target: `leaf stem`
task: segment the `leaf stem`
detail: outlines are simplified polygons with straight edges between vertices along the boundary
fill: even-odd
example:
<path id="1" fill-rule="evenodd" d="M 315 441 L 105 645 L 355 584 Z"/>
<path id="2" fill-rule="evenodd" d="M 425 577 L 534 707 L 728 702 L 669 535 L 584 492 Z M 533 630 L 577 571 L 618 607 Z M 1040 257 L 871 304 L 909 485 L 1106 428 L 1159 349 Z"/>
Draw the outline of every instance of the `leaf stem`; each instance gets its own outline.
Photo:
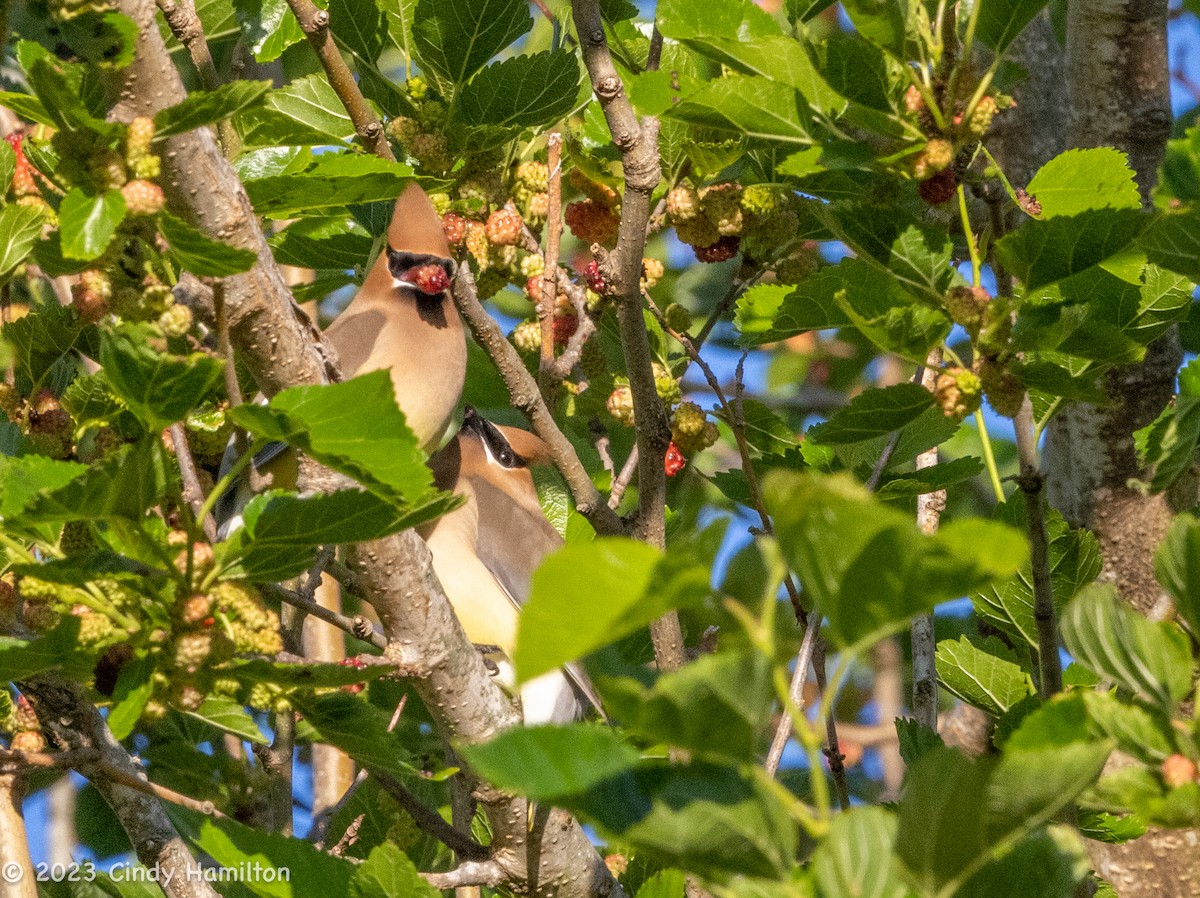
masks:
<path id="1" fill-rule="evenodd" d="M 976 287 L 980 287 L 982 265 L 974 234 L 971 228 L 969 214 L 967 206 L 964 186 L 961 182 L 957 188 L 957 193 L 961 222 L 966 240 L 972 268 L 972 284 Z"/>
<path id="2" fill-rule="evenodd" d="M 1004 503 L 1005 497 L 984 416 L 981 409 L 977 409 L 974 414 L 979 435 L 983 454 L 993 492 L 998 503 Z"/>

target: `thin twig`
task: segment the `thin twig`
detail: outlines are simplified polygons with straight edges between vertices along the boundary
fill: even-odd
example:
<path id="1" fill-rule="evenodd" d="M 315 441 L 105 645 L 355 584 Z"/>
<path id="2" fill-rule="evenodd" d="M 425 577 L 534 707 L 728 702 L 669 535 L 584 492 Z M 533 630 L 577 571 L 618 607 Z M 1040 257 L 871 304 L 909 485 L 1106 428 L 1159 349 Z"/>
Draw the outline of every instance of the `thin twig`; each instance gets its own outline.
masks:
<path id="1" fill-rule="evenodd" d="M 827 745 L 825 749 L 825 753 L 838 796 L 840 810 L 844 811 L 850 809 L 850 795 L 841 745 L 838 732 L 838 725 L 832 700 L 825 720 Z M 825 641 L 818 635 L 813 653 L 813 665 L 815 677 L 819 692 L 823 696 L 828 688 L 826 668 L 826 657 L 827 647 Z"/>
<path id="2" fill-rule="evenodd" d="M 611 508 L 616 509 L 620 504 L 626 490 L 638 468 L 638 448 L 635 443 L 613 483 L 610 493 L 608 503 Z"/>
<path id="3" fill-rule="evenodd" d="M 470 860 L 484 860 L 490 853 L 488 848 L 476 842 L 468 835 L 456 830 L 435 811 L 428 808 L 400 782 L 388 773 L 376 769 L 371 773 L 376 782 L 405 810 L 421 830 L 437 839 L 461 857 Z"/>
<path id="4" fill-rule="evenodd" d="M 377 156 L 388 161 L 395 161 L 385 130 L 364 97 L 353 75 L 337 47 L 330 29 L 330 15 L 328 11 L 320 9 L 310 0 L 286 0 L 319 59 L 332 88 L 348 114 L 361 144 Z"/>
<path id="5" fill-rule="evenodd" d="M 215 90 L 221 84 L 201 22 L 190 0 L 156 0 L 156 4 L 161 11 L 172 33 L 188 52 L 203 87 L 207 91 Z M 235 156 L 240 146 L 240 138 L 228 117 L 223 117 L 216 123 L 218 139 L 227 158 Z"/>
<path id="6" fill-rule="evenodd" d="M 913 708 L 915 719 L 936 732 L 938 691 L 935 658 L 936 647 L 933 612 L 915 617 L 912 623 L 910 635 L 913 655 Z M 930 536 L 937 531 L 946 502 L 945 489 L 917 495 L 917 524 L 922 533 Z M 929 353 L 920 383 L 932 393 L 942 359 L 941 348 L 935 348 Z M 938 450 L 936 446 L 918 455 L 915 463 L 917 470 L 933 467 L 938 462 Z"/>
<path id="7" fill-rule="evenodd" d="M 169 431 L 180 471 L 183 496 L 191 509 L 193 519 L 199 523 L 205 535 L 210 542 L 215 542 L 217 530 L 216 523 L 211 514 L 206 513 L 201 521 L 196 519 L 205 505 L 205 495 L 199 481 L 196 466 L 192 455 L 183 424 L 177 423 L 170 426 Z"/>
<path id="8" fill-rule="evenodd" d="M 809 615 L 789 688 L 789 694 L 796 707 L 803 710 L 803 691 L 822 621 L 822 616 L 819 610 L 814 609 Z M 785 710 L 777 727 L 764 764 L 767 773 L 772 777 L 777 772 L 783 751 L 792 734 L 792 720 Z M 817 771 L 813 771 L 813 776 L 817 775 Z"/>
<path id="9" fill-rule="evenodd" d="M 559 428 L 534 379 L 528 372 L 516 350 L 504 335 L 499 326 L 479 302 L 469 267 L 463 264 L 458 270 L 452 294 L 459 311 L 476 340 L 496 365 L 509 392 L 513 405 L 529 419 L 535 432 L 547 445 L 554 463 L 566 481 L 578 510 L 601 535 L 618 535 L 627 532 L 624 523 L 606 503 L 599 493 L 570 442 Z"/>
<path id="10" fill-rule="evenodd" d="M 306 599 L 296 592 L 274 584 L 260 584 L 260 589 L 281 602 L 291 605 L 324 622 L 340 629 L 382 651 L 387 647 L 386 637 L 375 631 L 368 621 L 365 631 L 361 623 L 366 620 L 360 616 L 351 617 L 327 608 L 312 600 Z M 330 573 L 337 578 L 336 569 L 331 565 Z"/>
<path id="11" fill-rule="evenodd" d="M 735 399 L 731 402 L 727 397 L 718 379 L 712 369 L 702 357 L 698 348 L 688 336 L 672 328 L 648 292 L 644 292 L 644 299 L 660 326 L 683 347 L 691 362 L 699 368 L 718 400 L 735 439 L 742 465 L 742 470 L 750 493 L 751 505 L 758 515 L 762 533 L 774 536 L 774 528 L 766 506 L 745 432 L 745 422 L 741 407 L 740 388 L 735 394 Z M 803 622 L 806 612 L 801 603 L 797 588 L 790 575 L 785 577 L 784 584 L 798 622 Z M 740 364 L 736 385 L 741 386 Z"/>
<path id="12" fill-rule="evenodd" d="M 310 832 L 309 839 L 317 848 L 323 848 L 329 825 L 348 804 L 368 777 L 369 771 L 364 768 L 359 770 L 354 779 L 337 802 L 315 817 Z M 407 704 L 409 694 L 405 693 L 400 700 L 387 727 L 388 732 L 392 732 L 398 723 Z"/>
<path id="13" fill-rule="evenodd" d="M 562 133 L 554 132 L 547 138 L 548 176 L 548 214 L 545 232 L 546 247 L 544 260 L 545 266 L 541 280 L 541 300 L 536 306 L 541 332 L 539 383 L 543 398 L 548 402 L 552 402 L 561 378 L 555 378 L 554 353 L 555 345 L 553 324 L 556 304 L 560 246 L 562 227 Z"/>
<path id="14" fill-rule="evenodd" d="M 484 861 L 468 861 L 445 873 L 425 873 L 421 874 L 428 883 L 435 888 L 443 891 L 468 886 L 483 886 L 496 887 L 505 881 L 506 875 L 499 863 L 493 860 Z"/>
<path id="15" fill-rule="evenodd" d="M 1027 534 L 1030 541 L 1034 599 L 1034 611 L 1038 641 L 1040 692 L 1045 699 L 1062 691 L 1062 673 L 1051 580 L 1045 498 L 1045 479 L 1040 469 L 1031 402 L 1027 394 L 1020 410 L 1014 421 L 1014 426 L 1020 464 L 1018 483 L 1025 498 Z"/>

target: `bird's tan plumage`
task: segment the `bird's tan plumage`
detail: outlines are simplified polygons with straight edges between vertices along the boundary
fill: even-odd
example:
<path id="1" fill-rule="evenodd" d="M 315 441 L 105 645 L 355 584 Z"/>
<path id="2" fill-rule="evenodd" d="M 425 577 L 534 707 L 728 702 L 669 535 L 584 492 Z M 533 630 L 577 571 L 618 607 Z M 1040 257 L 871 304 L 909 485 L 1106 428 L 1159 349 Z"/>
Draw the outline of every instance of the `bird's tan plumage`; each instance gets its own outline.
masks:
<path id="1" fill-rule="evenodd" d="M 563 540 L 543 515 L 529 465 L 549 462 L 547 446 L 533 434 L 514 428 L 493 426 L 469 408 L 462 431 L 429 461 L 438 487 L 465 497 L 466 503 L 426 527 L 424 533 L 438 578 L 469 638 L 478 645 L 495 645 L 510 658 L 515 646 L 519 609 L 529 595 L 533 572 L 545 556 L 563 545 Z M 601 707 L 584 673 L 574 666 L 528 683 L 521 691 L 526 723 L 570 720 L 582 715 L 585 703 Z M 498 459 L 482 429 L 493 427 L 501 442 L 515 453 L 515 463 L 506 466 Z"/>
<path id="2" fill-rule="evenodd" d="M 342 374 L 347 378 L 377 370 L 389 370 L 397 403 L 422 448 L 431 452 L 441 444 L 458 405 L 465 379 L 467 353 L 463 326 L 448 290 L 426 294 L 392 272 L 392 255 L 400 254 L 450 267 L 454 266 L 441 221 L 424 191 L 413 182 L 396 201 L 388 231 L 388 247 L 375 259 L 360 290 L 324 334 L 338 353 Z M 276 489 L 295 485 L 295 454 L 273 445 L 255 459 L 260 473 L 269 472 Z M 222 537 L 240 525 L 240 509 L 252 495 L 245 481 L 224 496 L 217 509 Z M 237 460 L 232 448 L 226 454 L 223 468 Z"/>

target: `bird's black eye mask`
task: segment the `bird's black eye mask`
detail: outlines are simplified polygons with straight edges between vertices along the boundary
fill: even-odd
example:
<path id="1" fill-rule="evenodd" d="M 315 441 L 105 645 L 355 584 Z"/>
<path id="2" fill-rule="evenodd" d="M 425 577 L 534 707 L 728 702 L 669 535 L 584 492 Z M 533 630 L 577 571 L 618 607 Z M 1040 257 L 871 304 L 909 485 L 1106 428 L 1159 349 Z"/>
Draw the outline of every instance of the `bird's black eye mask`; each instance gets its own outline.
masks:
<path id="1" fill-rule="evenodd" d="M 528 467 L 528 460 L 515 451 L 499 429 L 476 411 L 472 406 L 466 406 L 464 413 L 463 429 L 468 429 L 477 434 L 484 444 L 490 457 L 506 469 Z"/>
<path id="2" fill-rule="evenodd" d="M 394 278 L 419 287 L 409 275 L 413 270 L 430 264 L 438 266 L 445 272 L 448 281 L 452 281 L 457 271 L 457 265 L 453 259 L 431 254 L 422 254 L 405 251 L 394 250 L 389 245 L 387 249 L 388 265 L 389 271 Z M 440 290 L 428 295 L 440 295 Z"/>

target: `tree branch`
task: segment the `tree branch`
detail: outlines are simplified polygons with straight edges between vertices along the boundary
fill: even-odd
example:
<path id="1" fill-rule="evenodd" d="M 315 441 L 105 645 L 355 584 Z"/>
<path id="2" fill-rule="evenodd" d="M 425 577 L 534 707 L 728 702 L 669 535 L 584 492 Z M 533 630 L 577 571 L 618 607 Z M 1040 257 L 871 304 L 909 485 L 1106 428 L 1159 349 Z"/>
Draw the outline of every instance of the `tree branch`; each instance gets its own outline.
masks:
<path id="1" fill-rule="evenodd" d="M 172 33 L 188 52 L 204 89 L 210 91 L 215 90 L 221 83 L 204 33 L 202 24 L 190 0 L 156 0 Z M 223 149 L 230 158 L 236 155 L 240 147 L 240 139 L 229 118 L 222 118 L 216 124 L 218 136 Z"/>
<path id="2" fill-rule="evenodd" d="M 1031 403 L 1027 394 L 1014 423 L 1020 466 L 1018 482 L 1026 501 L 1026 517 L 1027 533 L 1030 540 L 1034 598 L 1034 610 L 1038 641 L 1040 692 L 1045 699 L 1062 691 L 1062 673 L 1051 581 L 1045 499 L 1045 479 L 1040 470 Z"/>
<path id="3" fill-rule="evenodd" d="M 655 386 L 648 336 L 643 318 L 640 284 L 651 196 L 661 177 L 657 140 L 659 124 L 653 116 L 639 122 L 623 88 L 608 47 L 598 0 L 572 0 L 572 11 L 585 65 L 615 144 L 621 154 L 625 184 L 616 250 L 611 254 L 593 246 L 605 278 L 613 285 L 619 333 L 634 406 L 638 459 L 639 504 L 635 528 L 638 538 L 660 549 L 665 547 L 666 478 L 663 462 L 671 437 L 666 413 Z M 677 613 L 668 612 L 650 625 L 656 661 L 661 670 L 675 670 L 685 662 L 683 639 Z"/>
<path id="4" fill-rule="evenodd" d="M 200 865 L 190 854 L 160 805 L 142 771 L 113 737 L 95 707 L 84 695 L 79 685 L 49 673 L 22 682 L 18 687 L 31 700 L 51 746 L 63 752 L 95 751 L 99 759 L 95 762 L 80 764 L 76 769 L 91 781 L 114 812 L 128 836 L 139 860 L 147 867 L 160 869 L 164 875 L 160 883 L 169 898 L 217 898 L 217 894 L 200 874 Z"/>
<path id="5" fill-rule="evenodd" d="M 468 266 L 461 265 L 458 271 L 452 293 L 459 311 L 475 339 L 496 365 L 508 389 L 513 406 L 526 415 L 537 434 L 548 446 L 555 464 L 570 488 L 577 510 L 587 518 L 600 535 L 616 535 L 625 533 L 625 524 L 607 504 L 592 482 L 569 441 L 559 428 L 543 398 L 536 382 L 526 369 L 516 350 L 509 342 L 497 324 L 479 302 Z"/>
<path id="6" fill-rule="evenodd" d="M 183 496 L 191 510 L 193 521 L 204 506 L 205 495 L 199 481 L 197 471 L 183 424 L 177 423 L 168 428 L 180 470 Z M 195 522 L 201 526 L 205 536 L 211 543 L 216 540 L 216 524 L 210 513 L 205 515 L 203 519 Z"/>
<path id="7" fill-rule="evenodd" d="M 915 618 L 911 625 L 911 640 L 913 656 L 913 710 L 917 721 L 933 730 L 937 730 L 937 678 L 935 660 L 934 618 L 931 612 Z M 937 531 L 946 502 L 946 490 L 917 495 L 917 524 L 922 533 L 930 536 Z M 920 384 L 932 393 L 942 359 L 940 347 L 930 351 L 920 379 Z M 937 465 L 938 451 L 936 446 L 916 457 L 916 469 L 920 470 Z"/>
<path id="8" fill-rule="evenodd" d="M 309 0 L 286 0 L 324 68 L 331 86 L 349 115 L 359 141 L 364 147 L 379 157 L 389 161 L 396 161 L 381 122 L 376 118 L 336 45 L 330 26 L 330 13 L 317 7 Z"/>

